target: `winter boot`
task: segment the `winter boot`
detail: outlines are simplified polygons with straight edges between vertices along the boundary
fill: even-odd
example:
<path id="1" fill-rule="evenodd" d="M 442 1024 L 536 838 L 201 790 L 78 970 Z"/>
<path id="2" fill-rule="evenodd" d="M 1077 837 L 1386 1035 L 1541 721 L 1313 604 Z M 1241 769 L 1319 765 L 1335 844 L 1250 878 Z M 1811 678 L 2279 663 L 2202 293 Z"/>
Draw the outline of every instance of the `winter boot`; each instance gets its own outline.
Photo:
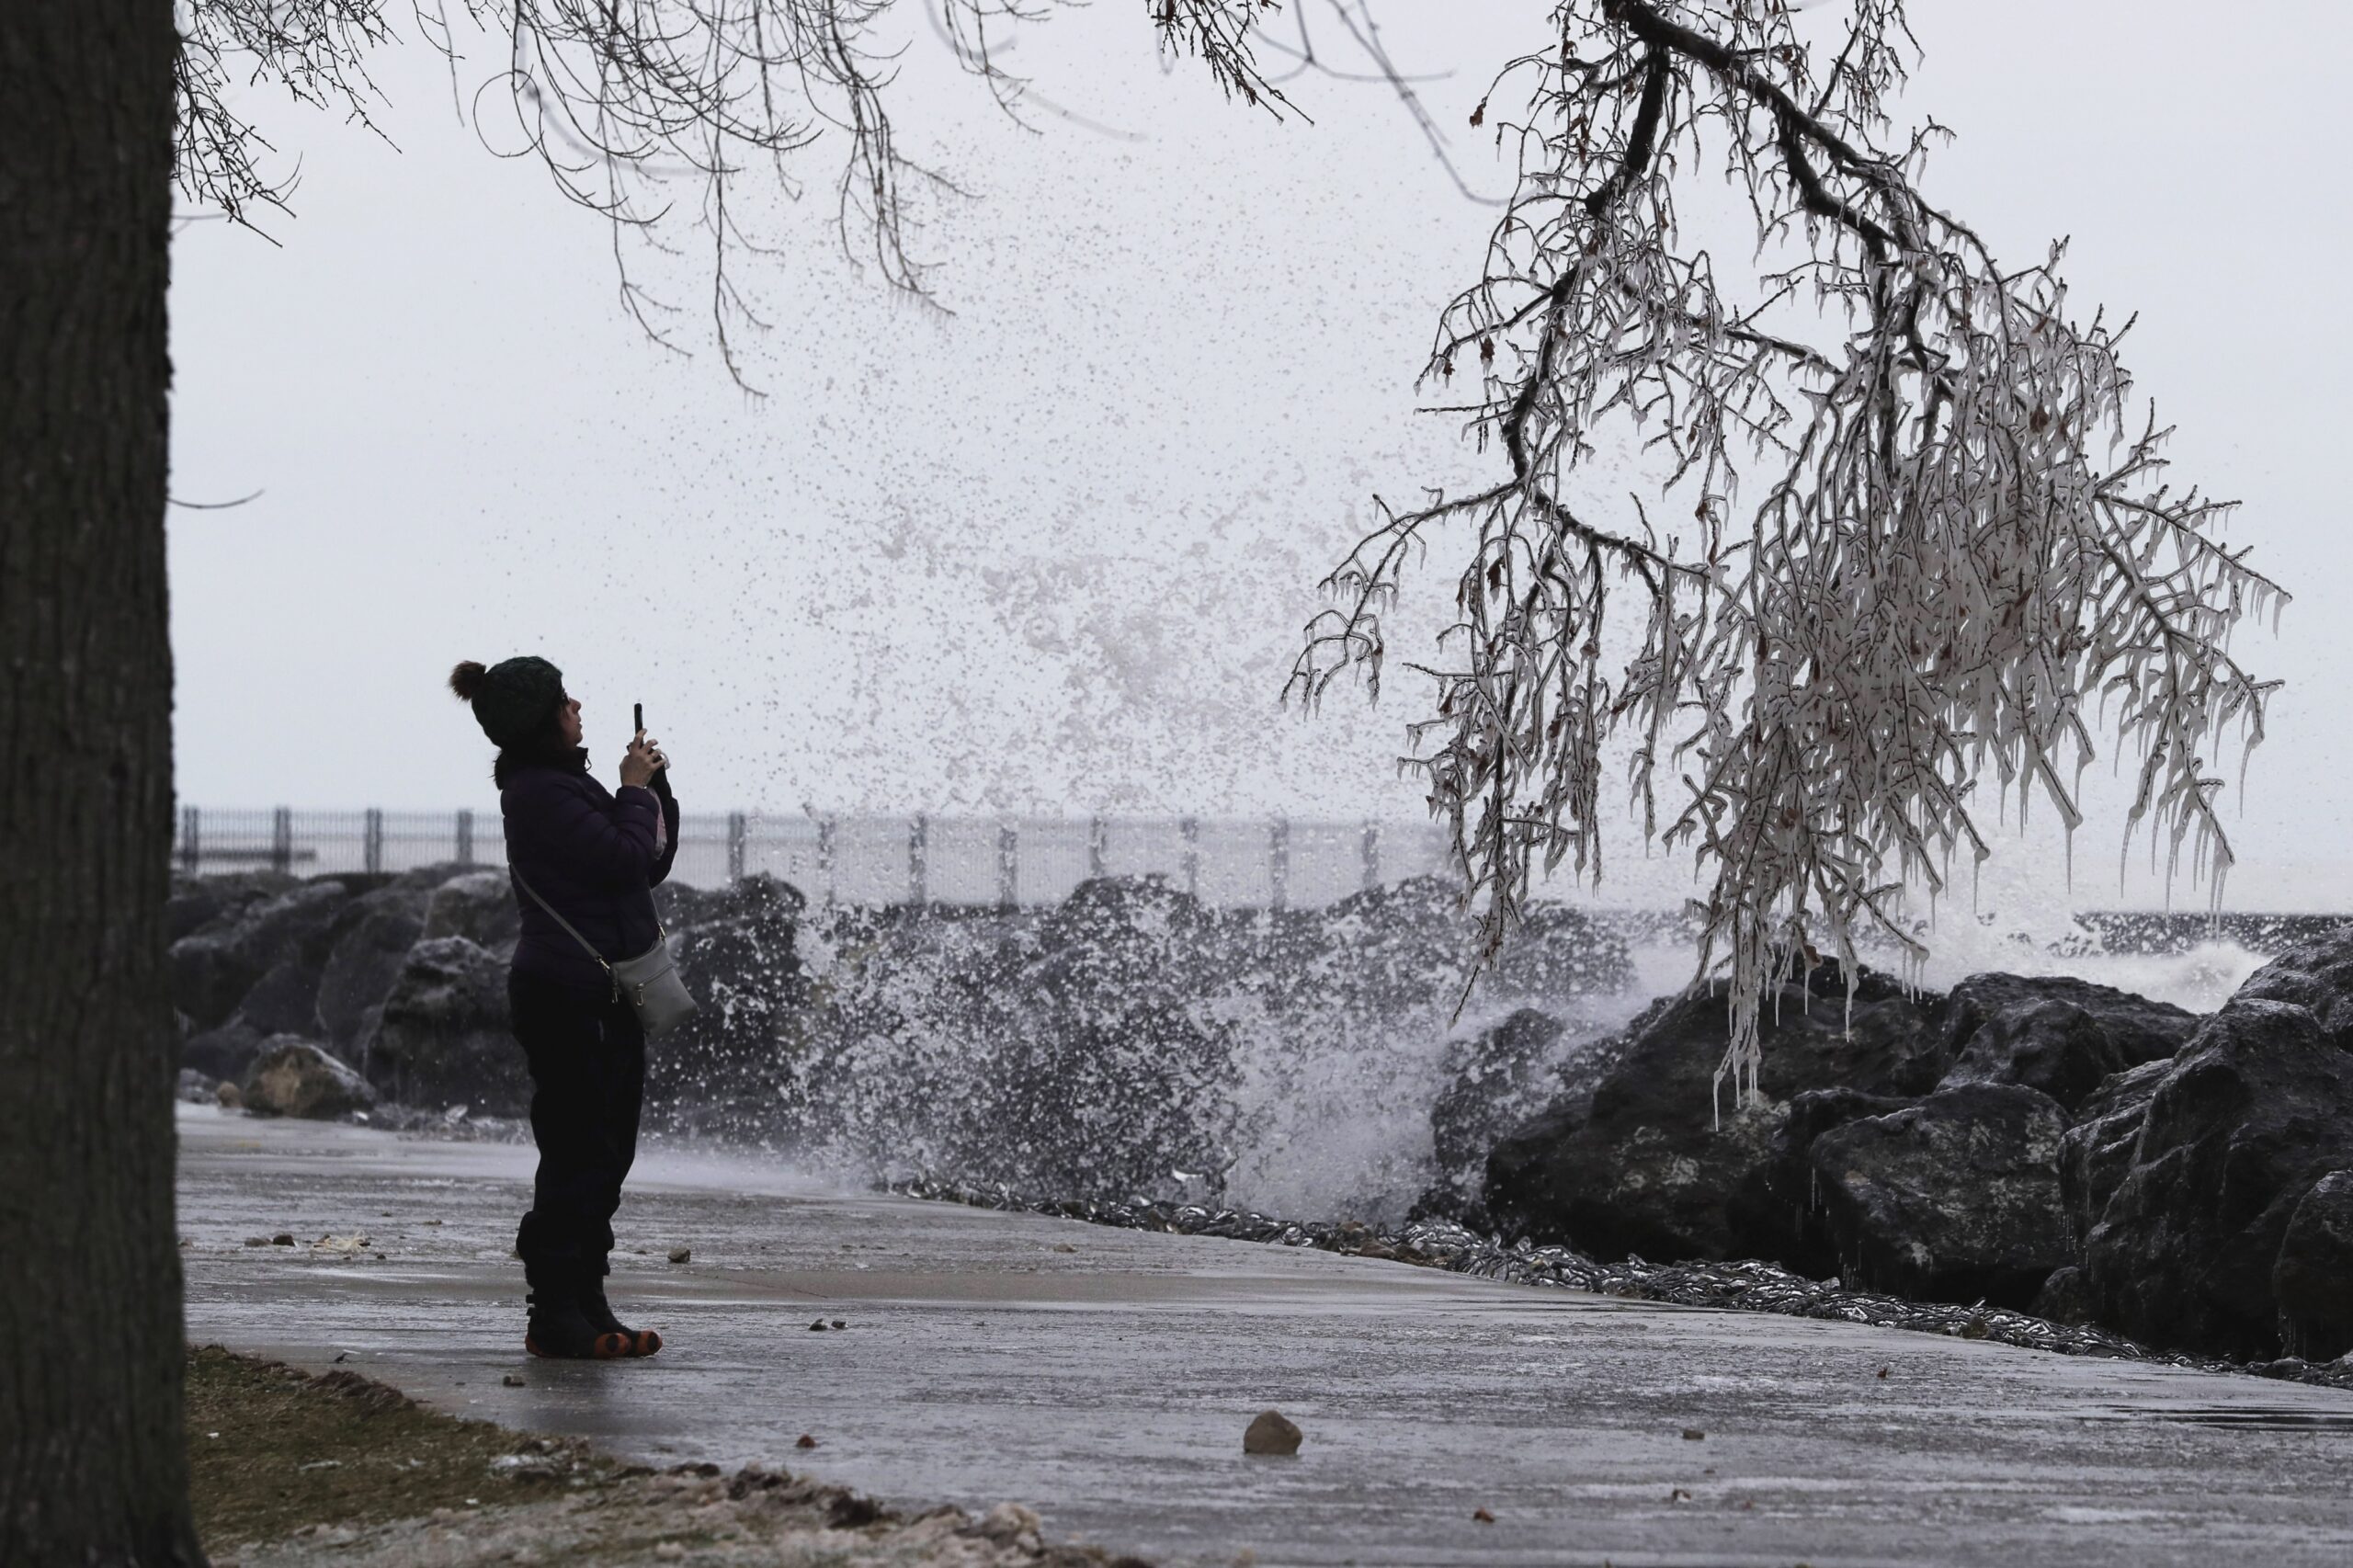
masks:
<path id="1" fill-rule="evenodd" d="M 540 1282 L 528 1298 L 529 1304 L 525 1349 L 532 1356 L 550 1358 L 598 1359 L 623 1358 L 631 1354 L 631 1342 L 619 1333 L 605 1331 L 585 1313 L 578 1291 Z"/>
<path id="2" fill-rule="evenodd" d="M 603 1276 L 590 1272 L 579 1283 L 578 1301 L 581 1312 L 591 1325 L 606 1337 L 621 1336 L 630 1347 L 623 1353 L 634 1357 L 649 1357 L 661 1350 L 664 1341 L 655 1331 L 633 1329 L 620 1322 L 607 1300 Z"/>

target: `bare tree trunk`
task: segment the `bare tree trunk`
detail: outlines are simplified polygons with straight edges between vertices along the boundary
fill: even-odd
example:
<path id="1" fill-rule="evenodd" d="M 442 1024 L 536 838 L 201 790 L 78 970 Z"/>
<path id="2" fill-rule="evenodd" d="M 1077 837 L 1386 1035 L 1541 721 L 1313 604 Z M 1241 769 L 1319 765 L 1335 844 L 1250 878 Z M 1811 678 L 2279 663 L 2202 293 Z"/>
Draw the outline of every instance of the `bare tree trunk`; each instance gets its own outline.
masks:
<path id="1" fill-rule="evenodd" d="M 0 19 L 0 1560 L 14 1566 L 201 1562 L 189 1516 L 182 1417 L 181 1283 L 174 1226 L 173 1042 L 164 963 L 172 792 L 165 540 L 168 366 L 166 323 L 176 38 L 170 0 L 68 0 L 8 7 Z"/>

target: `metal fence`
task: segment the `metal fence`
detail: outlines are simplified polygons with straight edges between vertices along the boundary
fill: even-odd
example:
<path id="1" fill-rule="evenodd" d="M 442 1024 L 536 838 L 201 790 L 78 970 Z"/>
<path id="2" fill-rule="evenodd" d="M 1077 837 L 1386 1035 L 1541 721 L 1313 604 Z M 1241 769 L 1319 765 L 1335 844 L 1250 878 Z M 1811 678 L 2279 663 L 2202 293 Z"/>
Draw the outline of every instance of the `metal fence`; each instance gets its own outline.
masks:
<path id="1" fill-rule="evenodd" d="M 869 905 L 909 903 L 1006 907 L 1059 903 L 1081 881 L 1097 876 L 1160 874 L 1210 903 L 1237 907 L 1313 907 L 1364 889 L 1443 869 L 1445 834 L 1434 824 L 1200 818 L 981 818 L 916 815 L 765 816 L 735 812 L 684 814 L 673 876 L 706 887 L 762 871 L 789 881 L 814 900 Z M 192 875 L 267 868 L 304 875 L 341 871 L 394 872 L 443 863 L 495 867 L 505 864 L 502 822 L 496 810 L 454 812 L 244 810 L 182 806 L 175 837 L 175 864 Z"/>

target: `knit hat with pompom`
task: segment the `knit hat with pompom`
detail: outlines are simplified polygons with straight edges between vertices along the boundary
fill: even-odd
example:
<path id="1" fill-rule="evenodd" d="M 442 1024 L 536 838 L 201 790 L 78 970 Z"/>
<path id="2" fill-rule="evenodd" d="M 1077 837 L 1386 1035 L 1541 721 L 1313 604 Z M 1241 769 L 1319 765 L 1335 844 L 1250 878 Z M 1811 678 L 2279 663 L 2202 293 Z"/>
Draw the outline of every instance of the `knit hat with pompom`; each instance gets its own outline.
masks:
<path id="1" fill-rule="evenodd" d="M 455 694 L 471 704 L 475 716 L 488 738 L 501 749 L 544 734 L 566 698 L 561 670 L 545 660 L 529 655 L 515 657 L 488 667 L 472 661 L 459 663 L 451 673 L 449 685 Z"/>

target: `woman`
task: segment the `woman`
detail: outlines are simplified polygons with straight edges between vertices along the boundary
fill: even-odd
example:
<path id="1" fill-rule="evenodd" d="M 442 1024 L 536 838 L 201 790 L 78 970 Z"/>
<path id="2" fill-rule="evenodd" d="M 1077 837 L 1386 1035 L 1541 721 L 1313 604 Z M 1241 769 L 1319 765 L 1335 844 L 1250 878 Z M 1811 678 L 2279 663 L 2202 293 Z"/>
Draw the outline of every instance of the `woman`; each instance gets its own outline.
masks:
<path id="1" fill-rule="evenodd" d="M 662 1346 L 660 1335 L 623 1325 L 606 1300 L 604 1282 L 614 1238 L 609 1225 L 634 1156 L 644 1080 L 646 1042 L 631 1006 L 619 994 L 604 962 L 635 957 L 653 947 L 661 935 L 650 889 L 665 880 L 676 854 L 679 811 L 666 780 L 666 757 L 639 731 L 620 765 L 619 792 L 609 792 L 589 774 L 578 701 L 566 696 L 559 669 L 527 655 L 490 666 L 460 662 L 449 679 L 499 750 L 492 774 L 501 794 L 507 858 L 517 888 L 522 929 L 509 973 L 512 1028 L 527 1056 L 534 1085 L 530 1115 L 540 1156 L 531 1210 L 521 1220 L 516 1244 L 530 1288 L 526 1347 L 534 1356 L 579 1358 L 652 1355 Z"/>

